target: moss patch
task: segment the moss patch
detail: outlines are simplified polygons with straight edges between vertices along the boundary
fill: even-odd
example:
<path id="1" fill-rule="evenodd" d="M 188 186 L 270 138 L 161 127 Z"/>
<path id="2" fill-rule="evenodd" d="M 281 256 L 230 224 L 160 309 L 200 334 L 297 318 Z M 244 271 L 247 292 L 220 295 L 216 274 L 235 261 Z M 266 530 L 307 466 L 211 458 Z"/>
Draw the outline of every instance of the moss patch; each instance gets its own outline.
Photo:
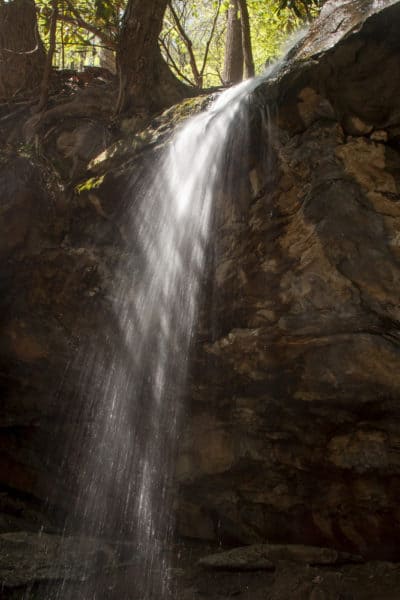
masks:
<path id="1" fill-rule="evenodd" d="M 84 192 L 94 191 L 92 190 L 97 189 L 102 185 L 104 179 L 104 175 L 101 175 L 101 176 L 89 178 L 75 187 L 75 189 L 76 193 L 80 194 Z"/>

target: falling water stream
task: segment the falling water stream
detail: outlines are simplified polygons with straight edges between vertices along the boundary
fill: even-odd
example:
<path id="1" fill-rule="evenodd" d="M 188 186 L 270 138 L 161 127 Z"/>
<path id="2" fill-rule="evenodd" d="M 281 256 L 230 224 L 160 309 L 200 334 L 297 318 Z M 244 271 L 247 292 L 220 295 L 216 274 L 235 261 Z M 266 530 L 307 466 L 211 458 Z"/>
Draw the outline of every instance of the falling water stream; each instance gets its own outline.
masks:
<path id="1" fill-rule="evenodd" d="M 238 160 L 245 155 L 248 141 L 248 98 L 265 77 L 247 81 L 222 93 L 207 111 L 191 118 L 174 134 L 142 182 L 134 182 L 135 193 L 125 217 L 124 231 L 128 231 L 127 252 L 121 259 L 114 287 L 111 291 L 117 343 L 106 339 L 86 355 L 82 369 L 84 373 L 85 413 L 81 420 L 89 424 L 74 442 L 80 453 L 75 460 L 80 492 L 74 514 L 79 518 L 87 536 L 106 537 L 111 529 L 123 539 L 132 541 L 126 560 L 137 562 L 140 575 L 132 584 L 132 593 L 125 598 L 162 599 L 168 596 L 168 550 L 172 529 L 172 485 L 179 432 L 181 405 L 188 369 L 188 357 L 198 311 L 211 230 L 213 226 L 216 195 L 221 184 L 221 174 L 226 171 L 234 145 Z M 87 600 L 105 597 L 95 584 Z M 67 592 L 67 585 L 62 585 L 57 595 L 58 599 L 73 598 Z"/>

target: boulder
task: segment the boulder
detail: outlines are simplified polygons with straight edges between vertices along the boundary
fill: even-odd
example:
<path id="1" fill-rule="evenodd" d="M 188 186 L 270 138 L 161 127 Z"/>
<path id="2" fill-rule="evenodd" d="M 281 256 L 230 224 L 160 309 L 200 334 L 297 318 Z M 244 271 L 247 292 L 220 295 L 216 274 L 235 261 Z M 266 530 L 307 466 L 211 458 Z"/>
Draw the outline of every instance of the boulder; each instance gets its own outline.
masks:
<path id="1" fill-rule="evenodd" d="M 345 553 L 341 553 L 329 548 L 322 548 L 299 545 L 282 545 L 259 544 L 257 545 L 251 545 L 224 551 L 204 557 L 199 560 L 199 565 L 205 568 L 215 570 L 251 571 L 254 570 L 274 570 L 275 566 L 277 562 L 286 561 L 305 564 L 313 566 L 332 565 L 362 562 L 362 557 Z"/>

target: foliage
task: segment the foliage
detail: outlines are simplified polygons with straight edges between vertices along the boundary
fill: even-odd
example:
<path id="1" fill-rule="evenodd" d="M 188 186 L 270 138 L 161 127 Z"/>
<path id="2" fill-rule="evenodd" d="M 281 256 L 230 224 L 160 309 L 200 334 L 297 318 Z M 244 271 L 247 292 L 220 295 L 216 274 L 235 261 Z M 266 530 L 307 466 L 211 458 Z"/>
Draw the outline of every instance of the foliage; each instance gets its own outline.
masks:
<path id="1" fill-rule="evenodd" d="M 220 85 L 222 81 L 221 73 L 222 69 L 225 43 L 226 15 L 229 5 L 229 0 L 173 0 L 172 6 L 178 16 L 182 27 L 191 43 L 191 49 L 197 65 L 202 65 L 208 48 L 207 60 L 201 83 L 204 87 Z M 256 70 L 259 74 L 269 61 L 278 57 L 288 36 L 301 26 L 309 13 L 293 10 L 290 0 L 285 0 L 288 6 L 284 7 L 282 1 L 274 0 L 247 0 L 252 32 L 252 45 Z M 193 85 L 197 85 L 191 65 L 188 46 L 179 31 L 169 8 L 166 14 L 165 24 L 161 37 L 161 44 L 164 55 L 171 68 L 181 78 Z M 303 0 L 310 3 L 310 14 L 315 14 L 319 0 Z M 217 15 L 217 24 L 213 23 Z"/>
<path id="2" fill-rule="evenodd" d="M 170 0 L 165 16 L 163 30 L 160 37 L 160 47 L 166 61 L 178 77 L 193 86 L 204 87 L 220 85 L 225 46 L 226 18 L 230 0 Z M 116 51 L 123 14 L 128 0 L 59 0 L 59 13 L 57 29 L 57 41 L 54 65 L 63 68 L 81 68 L 85 64 L 100 64 L 103 59 L 101 55 L 104 48 L 112 54 Z M 266 62 L 277 57 L 284 42 L 288 36 L 318 12 L 324 0 L 247 0 L 251 28 L 253 53 L 257 72 L 261 72 Z M 36 0 L 41 34 L 47 46 L 48 42 L 51 12 L 51 0 Z"/>
<path id="3" fill-rule="evenodd" d="M 57 31 L 57 44 L 55 60 L 56 67 L 78 68 L 84 64 L 98 64 L 99 60 L 98 56 L 101 48 L 107 48 L 111 50 L 115 50 L 126 0 L 59 0 L 59 11 Z M 39 17 L 39 26 L 43 40 L 48 43 L 51 14 L 51 0 L 36 0 Z"/>
<path id="4" fill-rule="evenodd" d="M 167 10 L 164 21 L 164 27 L 160 37 L 161 48 L 168 63 L 177 75 L 192 85 L 204 86 L 221 85 L 220 73 L 223 53 L 225 22 L 223 15 L 226 10 L 226 1 L 218 0 L 173 0 Z M 196 76 L 196 68 L 199 76 Z"/>
<path id="5" fill-rule="evenodd" d="M 279 11 L 286 9 L 292 10 L 297 18 L 310 20 L 314 16 L 316 11 L 321 7 L 325 0 L 280 0 Z"/>
<path id="6" fill-rule="evenodd" d="M 288 37 L 301 27 L 303 20 L 301 19 L 288 8 L 281 8 L 275 0 L 248 0 L 248 4 L 252 29 L 252 39 L 254 59 L 257 73 L 261 73 L 267 63 L 275 59 L 282 53 L 282 49 Z"/>
<path id="7" fill-rule="evenodd" d="M 104 175 L 96 177 L 93 177 L 88 179 L 77 185 L 75 189 L 76 193 L 80 194 L 84 192 L 89 192 L 100 187 L 104 180 Z"/>

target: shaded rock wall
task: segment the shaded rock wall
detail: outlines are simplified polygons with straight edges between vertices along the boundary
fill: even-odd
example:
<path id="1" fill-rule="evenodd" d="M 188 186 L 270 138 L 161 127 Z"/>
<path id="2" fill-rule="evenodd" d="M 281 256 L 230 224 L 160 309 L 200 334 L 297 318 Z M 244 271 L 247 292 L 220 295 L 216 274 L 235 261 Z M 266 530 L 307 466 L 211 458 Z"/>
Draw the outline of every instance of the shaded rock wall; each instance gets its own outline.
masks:
<path id="1" fill-rule="evenodd" d="M 278 541 L 320 544 L 376 556 L 395 556 L 400 536 L 397 501 L 399 490 L 399 278 L 400 76 L 397 68 L 400 52 L 400 2 L 352 2 L 327 13 L 293 55 L 293 63 L 274 81 L 260 87 L 254 95 L 253 142 L 247 176 L 236 183 L 241 197 L 219 200 L 214 247 L 214 268 L 205 290 L 177 472 L 180 488 L 177 510 L 181 535 L 232 542 Z M 79 410 L 84 348 L 118 336 L 109 300 L 117 264 L 127 245 L 124 210 L 144 167 L 166 131 L 161 119 L 156 136 L 136 136 L 114 146 L 106 161 L 91 166 L 94 179 L 82 186 L 79 196 L 66 190 L 69 171 L 76 177 L 83 165 L 65 164 L 73 156 L 60 142 L 43 158 L 32 147 L 4 148 L 0 163 L 1 196 L 0 217 L 8 233 L 0 242 L 2 265 L 2 331 L 0 339 L 0 383 L 3 401 L 0 430 L 2 531 L 35 529 L 44 521 L 48 531 L 62 524 L 64 512 L 74 500 L 75 465 L 65 458 L 65 445 L 74 431 Z M 65 130 L 72 136 L 76 128 L 76 114 Z"/>
<path id="2" fill-rule="evenodd" d="M 205 306 L 204 329 L 212 310 L 214 330 L 204 334 L 198 346 L 198 364 L 193 377 L 192 413 L 178 469 L 184 499 L 180 508 L 181 533 L 236 542 L 269 540 L 311 543 L 361 551 L 366 555 L 396 556 L 400 531 L 397 501 L 399 490 L 399 304 L 400 267 L 398 246 L 399 226 L 399 76 L 397 68 L 400 47 L 396 34 L 400 11 L 398 3 L 379 14 L 369 15 L 365 3 L 349 3 L 357 10 L 356 20 L 324 17 L 296 51 L 303 61 L 294 78 L 291 70 L 267 90 L 279 107 L 270 127 L 263 130 L 263 142 L 271 145 L 269 158 L 258 162 L 249 176 L 247 219 L 225 220 L 219 225 L 214 304 Z M 316 57 L 313 36 L 323 36 L 325 50 Z M 329 50 L 329 27 L 333 28 L 336 46 Z M 346 29 L 337 43 L 338 23 Z M 360 26 L 358 13 L 361 6 L 364 23 Z"/>

